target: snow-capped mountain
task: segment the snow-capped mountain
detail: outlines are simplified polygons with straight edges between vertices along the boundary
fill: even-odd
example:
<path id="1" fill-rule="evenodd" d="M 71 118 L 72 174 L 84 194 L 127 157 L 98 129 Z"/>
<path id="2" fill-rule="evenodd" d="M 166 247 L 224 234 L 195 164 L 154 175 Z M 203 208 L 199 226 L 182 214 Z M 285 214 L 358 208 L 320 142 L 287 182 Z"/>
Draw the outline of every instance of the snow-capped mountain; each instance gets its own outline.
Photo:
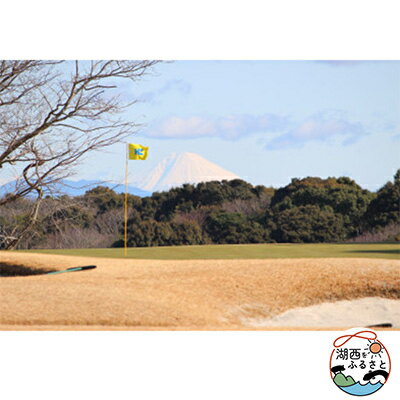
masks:
<path id="1" fill-rule="evenodd" d="M 185 183 L 195 184 L 201 182 L 240 179 L 240 177 L 195 153 L 183 152 L 185 153 L 173 153 L 162 161 L 152 170 L 147 174 L 145 174 L 134 184 L 141 189 L 149 192 L 170 190 L 170 188 L 180 186 Z"/>

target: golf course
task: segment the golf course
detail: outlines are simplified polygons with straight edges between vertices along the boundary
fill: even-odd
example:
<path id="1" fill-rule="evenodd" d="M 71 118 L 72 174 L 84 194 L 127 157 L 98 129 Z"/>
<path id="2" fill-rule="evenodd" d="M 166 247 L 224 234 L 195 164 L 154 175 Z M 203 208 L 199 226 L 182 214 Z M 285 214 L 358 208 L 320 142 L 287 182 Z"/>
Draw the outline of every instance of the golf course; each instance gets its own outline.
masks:
<path id="1" fill-rule="evenodd" d="M 129 248 L 127 257 L 123 257 L 123 249 L 92 249 L 0 251 L 0 328 L 4 330 L 109 330 L 113 329 L 154 330 L 308 329 L 325 329 L 352 326 L 359 322 L 368 325 L 390 322 L 394 330 L 399 328 L 395 311 L 400 301 L 400 262 L 398 244 L 290 244 L 186 246 L 149 248 Z M 351 303 L 346 303 L 350 314 L 346 318 L 316 321 L 316 316 L 326 315 L 322 308 L 314 313 L 313 319 L 305 317 L 291 325 L 279 325 L 279 319 L 272 324 L 269 320 L 299 308 L 316 307 L 357 300 L 367 301 L 360 312 L 351 313 Z M 47 273 L 95 264 L 95 269 L 55 274 Z M 378 316 L 372 309 L 379 304 Z"/>

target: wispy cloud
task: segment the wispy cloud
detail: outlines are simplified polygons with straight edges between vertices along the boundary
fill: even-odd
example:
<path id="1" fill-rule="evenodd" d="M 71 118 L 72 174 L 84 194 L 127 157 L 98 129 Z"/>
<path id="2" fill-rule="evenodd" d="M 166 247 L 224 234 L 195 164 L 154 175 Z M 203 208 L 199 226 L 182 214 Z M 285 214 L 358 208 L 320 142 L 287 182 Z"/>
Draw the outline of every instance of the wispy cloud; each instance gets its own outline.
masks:
<path id="1" fill-rule="evenodd" d="M 191 85 L 187 82 L 183 80 L 179 79 L 170 80 L 165 83 L 162 87 L 156 90 L 152 91 L 145 92 L 140 95 L 139 98 L 142 101 L 153 103 L 158 101 L 160 97 L 167 93 L 173 92 L 177 93 L 181 95 L 186 95 L 190 94 L 191 90 Z"/>
<path id="2" fill-rule="evenodd" d="M 288 128 L 289 122 L 288 118 L 274 114 L 265 114 L 258 116 L 243 114 L 239 115 L 234 115 L 219 117 L 207 117 L 193 116 L 185 118 L 174 116 L 161 121 L 146 132 L 147 136 L 156 138 L 173 139 L 190 139 L 195 138 L 218 137 L 227 140 L 236 140 L 242 137 L 262 132 L 277 132 Z"/>
<path id="3" fill-rule="evenodd" d="M 271 150 L 287 148 L 297 148 L 302 147 L 309 142 L 329 142 L 339 137 L 343 139 L 342 144 L 349 145 L 356 142 L 363 136 L 367 134 L 365 127 L 359 122 L 355 122 L 349 121 L 344 113 L 335 111 L 333 112 L 325 112 L 316 114 L 298 124 L 292 129 L 281 135 L 275 138 L 266 145 L 267 149 Z"/>
<path id="4" fill-rule="evenodd" d="M 183 117 L 173 116 L 157 122 L 146 130 L 145 134 L 149 137 L 163 139 L 184 139 L 209 138 L 213 137 L 231 141 L 258 134 L 262 136 L 267 150 L 272 150 L 303 147 L 308 142 L 330 142 L 334 139 L 341 138 L 343 146 L 354 143 L 367 133 L 366 129 L 363 124 L 349 120 L 344 112 L 336 111 L 326 111 L 313 115 L 302 121 L 293 121 L 290 117 L 268 113 L 256 116 L 245 114 L 216 117 L 205 117 L 199 116 Z"/>

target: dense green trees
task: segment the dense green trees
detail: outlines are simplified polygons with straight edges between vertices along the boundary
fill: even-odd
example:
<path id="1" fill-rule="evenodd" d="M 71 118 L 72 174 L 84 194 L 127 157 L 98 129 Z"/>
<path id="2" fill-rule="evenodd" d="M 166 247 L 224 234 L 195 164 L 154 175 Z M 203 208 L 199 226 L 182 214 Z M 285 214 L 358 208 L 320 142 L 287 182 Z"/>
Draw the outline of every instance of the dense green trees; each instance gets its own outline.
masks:
<path id="1" fill-rule="evenodd" d="M 106 187 L 102 186 L 99 186 L 87 191 L 83 197 L 86 203 L 96 208 L 98 213 L 102 213 L 106 212 L 111 209 L 123 207 L 123 196 Z"/>
<path id="2" fill-rule="evenodd" d="M 174 188 L 167 192 L 153 194 L 150 198 L 143 199 L 137 208 L 144 221 L 153 221 L 153 223 L 129 227 L 131 245 L 141 246 L 181 244 L 222 243 L 262 243 L 274 241 L 279 242 L 335 242 L 347 240 L 361 233 L 365 225 L 365 216 L 369 205 L 376 195 L 363 189 L 352 180 L 346 177 L 325 179 L 310 177 L 302 179 L 293 179 L 290 184 L 276 191 L 262 186 L 254 187 L 246 182 L 239 180 L 201 183 L 197 185 L 185 185 L 180 188 Z M 187 232 L 186 236 L 179 239 L 172 232 Z M 190 222 L 190 225 L 181 224 Z"/>
<path id="3" fill-rule="evenodd" d="M 154 193 L 152 197 L 158 207 L 155 213 L 155 219 L 160 221 L 165 220 L 170 220 L 176 211 L 183 212 L 190 212 L 204 206 L 221 206 L 223 202 L 230 201 L 237 199 L 246 200 L 258 198 L 263 194 L 261 187 L 254 187 L 250 184 L 239 179 L 229 181 L 224 180 L 220 182 L 216 181 L 206 182 L 195 185 L 186 184 L 179 188 L 174 188 L 166 192 L 158 193 Z"/>
<path id="4" fill-rule="evenodd" d="M 320 207 L 317 205 L 312 205 L 308 205 L 288 208 L 275 214 L 274 218 L 274 222 L 271 226 L 272 230 L 271 235 L 274 240 L 278 242 L 306 243 L 333 242 L 342 241 L 346 239 L 348 235 L 345 228 L 343 215 L 339 213 L 335 213 L 331 207 L 327 206 Z"/>
<path id="5" fill-rule="evenodd" d="M 369 204 L 365 214 L 365 224 L 367 228 L 382 228 L 390 224 L 396 223 L 400 224 L 400 168 L 395 174 L 393 182 L 389 181 L 377 192 L 377 195 Z"/>
<path id="6" fill-rule="evenodd" d="M 254 186 L 241 180 L 202 183 L 195 185 L 189 184 L 144 198 L 129 195 L 128 246 L 161 246 L 215 243 L 255 243 L 278 242 L 309 243 L 345 241 L 354 238 L 396 238 L 400 232 L 400 169 L 396 174 L 393 182 L 389 182 L 375 194 L 363 189 L 352 180 L 345 177 L 324 179 L 312 177 L 301 179 L 292 179 L 291 183 L 277 190 L 260 186 Z M 45 198 L 44 214 L 40 215 L 36 233 L 24 242 L 25 247 L 96 247 L 123 246 L 123 214 L 124 195 L 100 186 L 86 192 L 84 196 L 72 197 Z M 9 227 L 26 217 L 25 206 L 20 205 L 18 209 L 0 209 L 0 234 L 2 225 Z M 379 236 L 370 235 L 379 229 Z"/>
<path id="7" fill-rule="evenodd" d="M 201 229 L 197 224 L 189 222 L 175 223 L 162 222 L 146 220 L 135 224 L 130 220 L 129 228 L 128 246 L 133 247 L 167 246 L 178 245 L 186 245 L 203 244 L 203 235 Z M 114 247 L 123 247 L 123 240 L 121 239 L 114 243 Z"/>
<path id="8" fill-rule="evenodd" d="M 241 213 L 231 213 L 219 211 L 209 215 L 206 221 L 205 230 L 211 239 L 213 243 L 228 244 L 257 243 L 261 243 L 269 241 L 268 231 L 257 222 L 247 218 Z"/>
<path id="9" fill-rule="evenodd" d="M 309 177 L 304 179 L 292 179 L 291 183 L 285 187 L 278 190 L 272 200 L 271 205 L 277 217 L 280 212 L 290 208 L 311 205 L 318 206 L 321 210 L 329 206 L 334 214 L 341 215 L 346 232 L 346 236 L 353 236 L 360 233 L 361 227 L 361 221 L 366 211 L 369 204 L 375 195 L 370 192 L 363 189 L 352 180 L 346 177 L 322 179 Z"/>

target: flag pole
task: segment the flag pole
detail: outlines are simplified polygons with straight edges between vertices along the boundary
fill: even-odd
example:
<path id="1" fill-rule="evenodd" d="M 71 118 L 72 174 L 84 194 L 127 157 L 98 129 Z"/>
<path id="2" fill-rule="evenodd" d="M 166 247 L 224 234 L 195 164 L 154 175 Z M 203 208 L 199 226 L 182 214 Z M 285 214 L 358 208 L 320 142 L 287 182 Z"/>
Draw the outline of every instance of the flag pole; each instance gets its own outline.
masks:
<path id="1" fill-rule="evenodd" d="M 127 142 L 126 147 L 126 154 L 125 175 L 125 188 L 124 209 L 124 256 L 127 256 L 127 230 L 128 210 L 128 164 L 129 150 L 129 146 Z"/>

